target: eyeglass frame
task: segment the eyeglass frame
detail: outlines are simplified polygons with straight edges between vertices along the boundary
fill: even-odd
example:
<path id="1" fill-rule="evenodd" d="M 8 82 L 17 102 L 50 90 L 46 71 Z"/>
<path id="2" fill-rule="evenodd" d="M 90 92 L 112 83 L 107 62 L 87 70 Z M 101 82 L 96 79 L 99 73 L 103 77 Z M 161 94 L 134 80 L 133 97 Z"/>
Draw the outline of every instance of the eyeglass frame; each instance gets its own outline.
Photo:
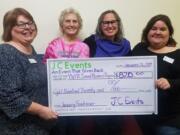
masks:
<path id="1" fill-rule="evenodd" d="M 29 21 L 27 22 L 23 22 L 17 23 L 14 25 L 21 29 L 25 29 L 27 26 L 27 24 L 29 28 L 30 27 L 32 29 L 36 29 L 36 26 L 34 21 Z"/>
<path id="2" fill-rule="evenodd" d="M 113 20 L 109 21 L 102 21 L 101 24 L 105 27 L 109 26 L 110 24 L 114 26 L 115 25 L 120 21 L 118 20 Z"/>

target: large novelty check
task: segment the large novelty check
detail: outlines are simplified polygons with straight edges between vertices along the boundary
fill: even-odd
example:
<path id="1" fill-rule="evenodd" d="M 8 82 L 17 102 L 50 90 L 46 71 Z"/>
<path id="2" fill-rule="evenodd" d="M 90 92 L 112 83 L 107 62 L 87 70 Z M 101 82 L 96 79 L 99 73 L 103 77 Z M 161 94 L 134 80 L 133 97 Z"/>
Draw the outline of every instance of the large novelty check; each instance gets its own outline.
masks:
<path id="1" fill-rule="evenodd" d="M 154 56 L 142 56 L 140 57 L 125 57 L 103 58 L 77 59 L 49 59 L 47 63 L 48 75 L 48 86 L 49 106 L 61 116 L 68 116 L 91 115 L 117 115 L 140 114 L 157 114 L 157 91 L 155 87 L 155 81 L 157 78 L 157 58 Z"/>

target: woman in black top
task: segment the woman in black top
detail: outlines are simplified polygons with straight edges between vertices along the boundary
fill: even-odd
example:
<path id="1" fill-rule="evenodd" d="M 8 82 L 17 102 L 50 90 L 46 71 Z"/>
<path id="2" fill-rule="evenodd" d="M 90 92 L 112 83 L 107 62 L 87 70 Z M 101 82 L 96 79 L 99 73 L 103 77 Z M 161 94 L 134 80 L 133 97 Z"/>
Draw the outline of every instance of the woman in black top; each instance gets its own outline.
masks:
<path id="1" fill-rule="evenodd" d="M 131 54 L 131 49 L 130 42 L 124 37 L 122 24 L 121 19 L 116 11 L 112 10 L 106 10 L 100 15 L 96 29 L 96 33 L 88 37 L 83 41 L 89 46 L 90 50 L 90 57 L 94 57 L 98 58 L 99 57 L 118 57 L 127 56 Z M 118 135 L 122 134 L 123 117 L 121 116 L 95 116 L 93 118 L 95 122 L 95 135 Z"/>
<path id="2" fill-rule="evenodd" d="M 153 55 L 157 56 L 158 78 L 156 82 L 156 85 L 158 89 L 158 115 L 145 116 L 141 116 L 137 117 L 138 120 L 144 132 L 144 135 L 180 135 L 180 49 L 176 48 L 176 41 L 172 38 L 174 31 L 171 22 L 168 16 L 164 15 L 156 15 L 150 19 L 142 33 L 142 42 L 136 45 L 133 50 L 133 55 L 140 56 Z"/>
<path id="3" fill-rule="evenodd" d="M 97 25 L 95 34 L 93 34 L 86 38 L 84 41 L 89 47 L 90 51 L 90 57 L 116 57 L 127 56 L 131 54 L 131 48 L 129 40 L 127 40 L 124 36 L 123 31 L 123 27 L 121 19 L 115 10 L 105 10 L 100 16 L 98 20 L 98 24 Z"/>

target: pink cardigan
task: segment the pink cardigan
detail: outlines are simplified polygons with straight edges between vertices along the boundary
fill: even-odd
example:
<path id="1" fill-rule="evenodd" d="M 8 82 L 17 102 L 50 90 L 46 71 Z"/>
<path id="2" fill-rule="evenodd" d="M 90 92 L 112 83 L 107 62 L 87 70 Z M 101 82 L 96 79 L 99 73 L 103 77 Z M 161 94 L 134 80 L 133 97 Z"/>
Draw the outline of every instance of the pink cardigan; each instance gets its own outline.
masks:
<path id="1" fill-rule="evenodd" d="M 55 58 L 53 59 L 58 58 L 88 58 L 89 56 L 89 47 L 84 43 L 78 39 L 73 43 L 71 44 L 66 44 L 63 39 L 64 38 L 57 38 L 53 40 L 49 43 L 44 56 L 43 59 L 43 63 L 46 63 L 46 60 L 50 58 Z"/>

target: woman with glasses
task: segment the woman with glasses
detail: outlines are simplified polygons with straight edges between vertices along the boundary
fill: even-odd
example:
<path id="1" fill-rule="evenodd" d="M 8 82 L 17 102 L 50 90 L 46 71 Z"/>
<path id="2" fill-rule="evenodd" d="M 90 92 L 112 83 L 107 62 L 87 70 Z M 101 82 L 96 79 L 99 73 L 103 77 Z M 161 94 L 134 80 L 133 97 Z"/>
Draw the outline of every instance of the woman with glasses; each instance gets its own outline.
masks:
<path id="1" fill-rule="evenodd" d="M 50 126 L 53 119 L 57 119 L 57 114 L 50 109 L 47 105 L 47 86 L 46 69 L 44 65 L 37 57 L 36 52 L 31 44 L 36 36 L 37 34 L 37 27 L 35 22 L 33 18 L 29 12 L 22 8 L 16 8 L 9 11 L 4 15 L 3 24 L 3 33 L 2 38 L 4 42 L 0 46 L 0 109 L 0 134 L 5 135 L 49 135 Z"/>
<path id="2" fill-rule="evenodd" d="M 90 57 L 116 57 L 127 56 L 131 54 L 131 50 L 130 43 L 127 39 L 124 38 L 123 33 L 123 28 L 120 17 L 119 16 L 114 10 L 107 10 L 100 15 L 96 29 L 96 33 L 90 36 L 83 41 L 89 46 L 90 50 Z M 95 122 L 95 134 L 98 135 L 120 135 L 121 133 L 121 127 L 122 117 L 118 116 L 96 116 L 95 118 L 94 116 Z"/>
<path id="3" fill-rule="evenodd" d="M 127 39 L 124 38 L 123 33 L 123 28 L 120 17 L 119 16 L 114 10 L 107 10 L 100 15 L 96 29 L 96 33 L 86 38 L 84 41 L 89 46 L 90 50 L 90 57 L 112 57 L 125 56 L 130 55 L 131 50 L 130 43 Z"/>

